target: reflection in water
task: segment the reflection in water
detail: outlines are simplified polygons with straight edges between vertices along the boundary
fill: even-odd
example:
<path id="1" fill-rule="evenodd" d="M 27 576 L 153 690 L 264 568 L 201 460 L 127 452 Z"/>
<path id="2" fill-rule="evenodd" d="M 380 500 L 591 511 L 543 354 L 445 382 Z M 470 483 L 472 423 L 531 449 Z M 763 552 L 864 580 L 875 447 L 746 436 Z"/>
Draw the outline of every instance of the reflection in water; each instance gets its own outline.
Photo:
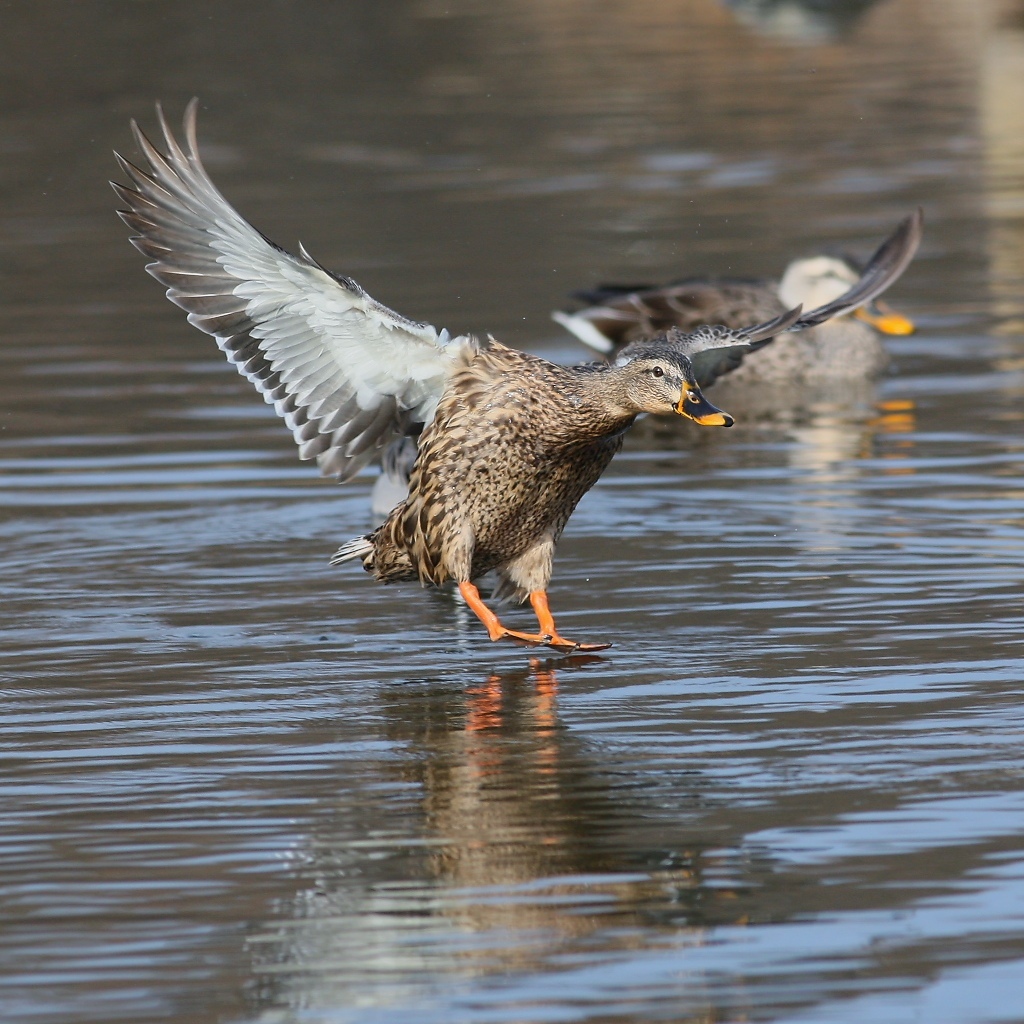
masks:
<path id="1" fill-rule="evenodd" d="M 386 689 L 389 739 L 411 749 L 402 782 L 416 789 L 422 831 L 404 838 L 380 834 L 373 826 L 356 839 L 345 808 L 339 807 L 334 831 L 320 831 L 300 858 L 317 877 L 316 888 L 299 892 L 285 919 L 252 940 L 258 973 L 270 981 L 260 999 L 266 1006 L 388 1005 L 429 998 L 430 992 L 450 986 L 452 977 L 559 970 L 559 961 L 583 950 L 592 957 L 658 944 L 650 929 L 661 929 L 674 948 L 702 943 L 707 927 L 745 923 L 749 912 L 733 869 L 704 842 L 673 843 L 685 833 L 686 808 L 675 806 L 666 819 L 657 804 L 558 717 L 558 677 L 604 661 L 598 656 L 574 655 L 557 662 L 531 659 L 528 669 L 491 674 L 464 689 L 445 681 L 396 685 Z M 404 847 L 402 882 L 396 880 L 394 862 L 381 872 L 373 868 L 373 860 L 392 861 L 397 847 Z M 661 841 L 644 846 L 653 833 Z"/>
<path id="2" fill-rule="evenodd" d="M 732 387 L 726 378 L 711 389 L 722 409 L 743 408 L 747 416 L 732 429 L 728 444 L 742 443 L 752 447 L 751 464 L 761 472 L 771 465 L 784 474 L 792 499 L 786 502 L 787 529 L 801 550 L 816 556 L 846 552 L 863 542 L 851 532 L 851 516 L 868 502 L 862 486 L 866 478 L 915 474 L 917 410 L 915 401 L 907 398 L 878 398 L 876 384 L 868 381 L 845 381 L 839 386 L 751 388 L 743 385 Z M 690 425 L 661 417 L 649 417 L 634 427 L 634 443 L 648 451 L 675 452 L 702 452 L 712 464 L 723 443 L 718 437 L 709 442 Z"/>
<path id="3" fill-rule="evenodd" d="M 912 461 L 916 446 L 914 435 L 917 424 L 916 404 L 912 399 L 894 398 L 877 402 L 877 415 L 868 423 L 886 443 L 884 449 L 875 456 L 889 463 L 878 470 L 884 475 L 912 475 L 916 471 Z"/>
<path id="4" fill-rule="evenodd" d="M 725 0 L 726 5 L 735 11 L 738 18 L 747 26 L 762 34 L 812 45 L 832 41 L 849 32 L 878 0 Z"/>
<path id="5" fill-rule="evenodd" d="M 894 442 L 892 435 L 907 435 L 913 431 L 915 423 L 914 401 L 906 399 L 884 399 L 875 402 L 868 410 L 861 404 L 852 409 L 845 403 L 815 401 L 804 421 L 792 426 L 789 433 L 794 442 L 788 462 L 793 469 L 802 471 L 801 476 L 825 484 L 857 478 L 865 472 L 856 461 L 870 459 L 905 459 L 913 449 L 913 439 L 904 437 Z M 882 452 L 879 442 L 883 437 L 886 441 Z"/>
<path id="6" fill-rule="evenodd" d="M 888 401 L 878 401 L 876 383 L 868 380 L 844 380 L 834 384 L 753 386 L 724 378 L 708 390 L 716 404 L 727 411 L 742 409 L 726 443 L 720 438 L 708 439 L 688 424 L 663 417 L 647 417 L 634 426 L 633 433 L 646 446 L 662 450 L 688 450 L 695 446 L 714 447 L 739 439 L 784 442 L 788 466 L 825 483 L 859 474 L 855 460 L 874 457 L 872 441 L 878 432 L 888 433 L 904 420 L 892 419 Z"/>
<path id="7" fill-rule="evenodd" d="M 140 4 L 80 3 L 4 5 L 0 49 L 0 297 L 4 310 L 0 427 L 5 509 L 0 521 L 0 671 L 5 675 L 0 886 L 7 900 L 0 938 L 0 1016 L 39 1023 L 246 1020 L 245 993 L 268 1023 L 342 1024 L 789 1019 L 843 1021 L 976 1019 L 983 1005 L 1024 1021 L 1024 869 L 1020 588 L 1024 549 L 1024 378 L 1014 338 L 985 338 L 991 312 L 1010 334 L 1022 323 L 1021 0 L 879 1 L 838 44 L 799 46 L 754 32 L 721 1 L 437 0 L 296 5 Z M 332 490 L 298 463 L 276 420 L 146 281 L 113 218 L 110 152 L 157 96 L 174 109 L 200 94 L 216 171 L 248 216 L 284 240 L 297 238 L 392 305 L 429 320 L 542 349 L 556 336 L 548 316 L 575 284 L 695 273 L 754 277 L 822 244 L 859 253 L 912 205 L 926 206 L 928 237 L 895 296 L 923 330 L 891 343 L 896 373 L 867 395 L 815 396 L 803 411 L 774 389 L 759 400 L 781 411 L 758 424 L 717 396 L 742 425 L 716 438 L 666 434 L 649 420 L 576 513 L 558 556 L 567 621 L 600 619 L 624 640 L 603 663 L 525 668 L 527 652 L 495 653 L 449 605 L 343 579 L 324 564 L 330 543 L 365 527 L 367 482 Z"/>
<path id="8" fill-rule="evenodd" d="M 876 401 L 869 416 L 861 404 L 856 415 L 845 402 L 815 403 L 807 422 L 791 427 L 788 465 L 794 471 L 793 484 L 799 495 L 793 504 L 792 526 L 804 551 L 817 555 L 847 551 L 860 542 L 849 532 L 851 510 L 863 505 L 866 499 L 859 489 L 860 480 L 876 471 L 865 466 L 865 462 L 877 460 L 884 464 L 878 472 L 885 475 L 914 474 L 910 460 L 915 444 L 907 435 L 914 429 L 913 401 L 894 399 Z"/>

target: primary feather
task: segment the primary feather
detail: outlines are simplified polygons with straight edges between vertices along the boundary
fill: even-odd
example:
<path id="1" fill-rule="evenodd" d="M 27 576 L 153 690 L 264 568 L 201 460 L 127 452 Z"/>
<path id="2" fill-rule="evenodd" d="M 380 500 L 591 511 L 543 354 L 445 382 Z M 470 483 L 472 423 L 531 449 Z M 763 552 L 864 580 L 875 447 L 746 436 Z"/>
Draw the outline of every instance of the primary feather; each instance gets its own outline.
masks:
<path id="1" fill-rule="evenodd" d="M 738 376 L 747 380 L 802 381 L 870 377 L 884 369 L 889 357 L 873 329 L 846 316 L 871 303 L 903 274 L 921 242 L 923 215 L 919 210 L 904 219 L 861 269 L 827 256 L 794 262 L 787 271 L 781 286 L 763 282 L 723 280 L 689 280 L 662 287 L 646 285 L 609 285 L 573 294 L 589 306 L 573 313 L 555 312 L 553 318 L 593 349 L 612 359 L 628 356 L 631 346 L 665 333 L 678 331 L 690 339 L 704 338 L 709 325 L 723 325 L 747 336 L 746 324 L 780 315 L 786 308 L 802 303 L 808 311 L 775 332 L 805 332 L 784 335 L 767 350 L 743 365 Z M 722 375 L 736 371 L 745 358 L 766 343 L 748 338 L 744 345 L 724 335 L 695 351 L 692 340 L 687 342 L 686 354 L 691 358 L 698 383 L 705 388 Z M 870 322 L 889 333 L 906 333 L 914 326 L 902 316 L 877 317 Z"/>
<path id="2" fill-rule="evenodd" d="M 410 321 L 372 299 L 354 280 L 327 272 L 300 247 L 300 256 L 292 255 L 268 240 L 237 213 L 212 182 L 199 158 L 196 136 L 197 100 L 190 102 L 184 116 L 184 149 L 157 108 L 167 154 L 162 154 L 132 121 L 134 136 L 149 166 L 146 171 L 117 156 L 133 186 L 111 183 L 128 208 L 119 214 L 135 233 L 134 245 L 153 261 L 146 266 L 150 274 L 167 287 L 167 298 L 188 312 L 188 322 L 214 337 L 230 361 L 251 381 L 289 426 L 303 459 L 316 458 L 323 475 L 348 480 L 386 444 L 410 426 L 430 422 L 452 369 L 476 343 L 468 336 L 452 337 L 428 324 Z"/>

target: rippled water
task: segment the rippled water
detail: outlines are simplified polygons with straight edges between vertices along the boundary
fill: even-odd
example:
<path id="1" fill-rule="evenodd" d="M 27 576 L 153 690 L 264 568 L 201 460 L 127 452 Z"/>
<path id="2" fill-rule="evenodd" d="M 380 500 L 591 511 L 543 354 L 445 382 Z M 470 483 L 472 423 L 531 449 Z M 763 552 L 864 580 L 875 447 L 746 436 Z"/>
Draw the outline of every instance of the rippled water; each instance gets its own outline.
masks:
<path id="1" fill-rule="evenodd" d="M 1024 1021 L 1024 796 L 1021 581 L 1024 576 L 1024 13 L 1019 4 L 913 0 L 845 4 L 834 22 L 786 3 L 504 3 L 125 5 L 88 1 L 60 8 L 5 3 L 0 86 L 0 348 L 2 783 L 0 790 L 0 1016 L 6 1022 L 190 1022 L 963 1021 Z M 567 635 L 615 641 L 607 655 L 552 658 L 492 645 L 452 595 L 384 587 L 326 564 L 337 543 L 367 527 L 370 474 L 341 489 L 316 479 L 272 414 L 147 279 L 113 215 L 111 147 L 129 151 L 128 117 L 152 126 L 151 101 L 162 98 L 175 118 L 192 92 L 204 98 L 200 134 L 213 176 L 259 227 L 287 247 L 297 239 L 390 306 L 454 329 L 476 329 L 565 360 L 581 354 L 546 317 L 572 287 L 697 273 L 776 274 L 791 256 L 829 246 L 863 255 L 909 208 L 922 203 L 929 223 L 923 252 L 891 297 L 922 329 L 891 344 L 895 371 L 874 390 L 755 396 L 728 433 L 647 420 L 573 518 L 559 551 L 551 602 Z"/>

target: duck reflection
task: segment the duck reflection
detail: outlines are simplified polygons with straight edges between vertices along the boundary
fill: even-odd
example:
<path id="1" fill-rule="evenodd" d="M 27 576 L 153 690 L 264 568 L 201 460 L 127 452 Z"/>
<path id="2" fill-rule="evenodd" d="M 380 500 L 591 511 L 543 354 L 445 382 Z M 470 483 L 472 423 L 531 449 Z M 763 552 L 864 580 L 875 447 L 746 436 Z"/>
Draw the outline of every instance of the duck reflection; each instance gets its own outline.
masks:
<path id="1" fill-rule="evenodd" d="M 394 779 L 377 782 L 390 801 L 386 826 L 368 819 L 357 824 L 350 808 L 340 808 L 332 823 L 308 841 L 302 874 L 315 877 L 267 933 L 252 937 L 257 973 L 269 981 L 259 995 L 260 1005 L 389 1005 L 425 999 L 449 978 L 559 969 L 560 958 L 573 955 L 593 963 L 605 954 L 670 941 L 676 946 L 701 943 L 708 926 L 746 923 L 746 900 L 722 835 L 716 832 L 714 852 L 697 838 L 704 809 L 698 793 L 653 799 L 650 784 L 562 722 L 558 706 L 559 680 L 603 659 L 577 655 L 554 662 L 534 659 L 522 670 L 494 672 L 464 688 L 445 678 L 391 686 L 382 692 L 389 749 L 410 752 Z"/>
<path id="2" fill-rule="evenodd" d="M 772 488 L 796 493 L 765 513 L 771 518 L 781 507 L 790 519 L 792 539 L 802 549 L 817 556 L 847 550 L 861 542 L 853 526 L 857 511 L 872 499 L 859 482 L 866 477 L 901 477 L 915 474 L 917 411 L 914 400 L 897 396 L 880 398 L 872 381 L 853 381 L 840 388 L 804 387 L 788 397 L 782 388 L 739 391 L 722 398 L 723 381 L 715 385 L 716 400 L 723 408 L 743 411 L 729 437 L 708 440 L 665 419 L 652 417 L 636 427 L 628 445 L 651 453 L 687 451 L 690 461 L 687 471 L 689 479 L 707 479 L 721 469 L 724 458 L 732 470 L 753 472 L 762 481 L 767 475 L 776 482 Z M 759 507 L 761 488 L 749 493 L 737 491 L 735 500 Z M 726 473 L 718 482 L 727 486 L 736 475 Z M 777 409 L 768 408 L 777 399 Z"/>
<path id="3" fill-rule="evenodd" d="M 431 860 L 434 873 L 448 882 L 470 887 L 508 885 L 550 877 L 615 870 L 603 845 L 619 828 L 621 807 L 609 800 L 583 744 L 559 722 L 557 707 L 558 673 L 581 667 L 596 657 L 577 656 L 559 664 L 533 659 L 527 670 L 494 674 L 466 691 L 464 716 L 460 726 L 424 732 L 423 741 L 430 751 L 421 766 L 427 829 L 445 842 Z M 499 915 L 520 919 L 522 906 L 509 905 Z M 485 916 L 493 920 L 496 910 L 491 904 Z"/>
<path id="4" fill-rule="evenodd" d="M 739 21 L 759 34 L 807 44 L 819 44 L 837 40 L 851 31 L 865 14 L 879 0 L 724 0 L 725 5 L 733 11 Z"/>
<path id="5" fill-rule="evenodd" d="M 635 426 L 627 444 L 629 448 L 650 448 L 656 451 L 686 449 L 704 453 L 729 448 L 770 445 L 785 453 L 787 467 L 833 476 L 842 464 L 873 455 L 873 440 L 883 425 L 877 414 L 881 405 L 876 382 L 864 379 L 845 380 L 834 384 L 809 385 L 774 383 L 767 387 L 731 382 L 727 377 L 709 389 L 716 403 L 736 415 L 736 424 L 726 437 L 711 438 L 661 417 L 649 417 Z M 758 464 L 765 465 L 765 452 L 757 453 Z"/>
<path id="6" fill-rule="evenodd" d="M 426 830 L 439 841 L 430 856 L 430 870 L 446 891 L 460 894 L 445 908 L 448 918 L 475 931 L 509 930 L 518 933 L 540 929 L 561 937 L 590 935 L 605 928 L 612 919 L 621 924 L 647 922 L 652 911 L 698 930 L 728 904 L 724 919 L 735 920 L 731 895 L 702 893 L 705 852 L 693 843 L 672 844 L 673 829 L 651 824 L 634 779 L 618 778 L 599 762 L 589 743 L 563 724 L 558 713 L 559 677 L 603 660 L 595 656 L 579 655 L 559 661 L 532 660 L 525 670 L 495 673 L 466 690 L 461 715 L 446 714 L 425 726 L 419 737 L 424 756 L 418 762 Z M 537 960 L 538 950 L 520 946 L 505 953 L 505 965 Z M 701 906 L 699 915 L 687 910 Z"/>

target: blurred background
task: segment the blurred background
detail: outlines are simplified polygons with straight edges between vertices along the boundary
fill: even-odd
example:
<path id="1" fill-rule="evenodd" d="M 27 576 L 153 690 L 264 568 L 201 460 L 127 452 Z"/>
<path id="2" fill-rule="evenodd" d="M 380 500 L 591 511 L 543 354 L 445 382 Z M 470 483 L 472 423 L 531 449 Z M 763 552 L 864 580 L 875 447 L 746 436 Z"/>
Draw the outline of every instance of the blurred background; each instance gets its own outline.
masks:
<path id="1" fill-rule="evenodd" d="M 335 3 L 0 2 L 0 680 L 4 696 L 0 855 L 0 1016 L 8 1022 L 132 1021 L 1018 1021 L 1024 1018 L 1024 796 L 1020 760 L 1020 588 L 1024 550 L 1024 7 L 1019 0 L 341 0 Z M 384 587 L 325 565 L 338 542 L 367 529 L 371 472 L 341 490 L 316 479 L 270 411 L 150 280 L 115 213 L 113 148 L 135 159 L 128 119 L 154 131 L 157 99 L 175 124 L 192 95 L 200 97 L 199 142 L 209 172 L 246 218 L 283 247 L 308 251 L 404 315 L 574 361 L 586 353 L 549 319 L 571 291 L 603 281 L 654 282 L 696 274 L 777 277 L 791 258 L 826 251 L 866 257 L 903 215 L 923 205 L 927 232 L 918 258 L 888 296 L 919 332 L 888 341 L 894 369 L 881 383 L 800 402 L 715 435 L 646 422 L 571 522 L 557 561 L 551 602 L 567 635 L 616 641 L 607 658 L 546 660 L 492 647 L 449 597 Z"/>
<path id="2" fill-rule="evenodd" d="M 270 236 L 292 247 L 299 235 L 324 260 L 366 280 L 367 288 L 415 316 L 499 333 L 522 345 L 555 336 L 546 314 L 572 289 L 602 277 L 712 272 L 762 276 L 779 271 L 786 259 L 823 246 L 869 246 L 906 209 L 922 203 L 930 213 L 926 259 L 944 276 L 939 312 L 986 309 L 1012 317 L 1021 277 L 1019 254 L 1020 13 L 1011 1 L 744 2 L 507 4 L 441 3 L 422 3 L 206 6 L 5 4 L 3 88 L 4 192 L 8 208 L 3 270 L 7 303 L 36 303 L 40 265 L 61 281 L 62 302 L 87 302 L 106 290 L 110 264 L 120 264 L 122 302 L 154 304 L 109 219 L 110 148 L 132 149 L 126 119 L 154 127 L 153 102 L 160 98 L 173 121 L 193 94 L 203 101 L 200 129 L 207 163 L 233 201 Z M 921 288 L 921 272 L 906 281 L 908 298 Z"/>

